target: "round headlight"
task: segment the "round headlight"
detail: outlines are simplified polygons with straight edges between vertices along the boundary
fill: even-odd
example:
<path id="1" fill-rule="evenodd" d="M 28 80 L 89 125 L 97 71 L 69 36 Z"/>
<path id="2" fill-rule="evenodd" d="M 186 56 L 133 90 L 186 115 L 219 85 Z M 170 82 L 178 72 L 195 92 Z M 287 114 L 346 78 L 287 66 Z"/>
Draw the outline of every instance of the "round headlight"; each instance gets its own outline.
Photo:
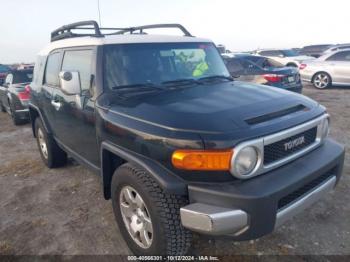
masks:
<path id="1" fill-rule="evenodd" d="M 322 137 L 325 138 L 328 136 L 329 132 L 329 120 L 330 119 L 326 118 L 323 123 L 322 130 Z"/>
<path id="2" fill-rule="evenodd" d="M 248 146 L 238 151 L 236 157 L 235 155 L 235 160 L 233 164 L 234 166 L 234 171 L 236 175 L 243 176 L 248 174 L 254 170 L 258 161 L 258 155 L 257 151 L 254 147 Z"/>

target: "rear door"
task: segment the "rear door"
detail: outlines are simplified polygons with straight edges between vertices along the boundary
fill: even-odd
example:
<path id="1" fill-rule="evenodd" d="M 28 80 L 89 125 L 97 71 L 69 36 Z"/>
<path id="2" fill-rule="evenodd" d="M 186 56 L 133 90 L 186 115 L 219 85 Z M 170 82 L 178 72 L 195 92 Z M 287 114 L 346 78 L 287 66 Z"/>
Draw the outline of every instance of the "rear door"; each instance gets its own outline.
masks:
<path id="1" fill-rule="evenodd" d="M 99 166 L 99 153 L 97 144 L 95 124 L 95 115 L 93 95 L 93 79 L 95 68 L 96 50 L 93 47 L 89 48 L 86 47 L 82 48 L 64 49 L 62 65 L 60 71 L 75 71 L 79 72 L 82 93 L 78 95 L 71 95 L 67 94 L 60 88 L 55 88 L 53 95 L 53 102 L 57 105 L 55 111 L 55 117 L 54 124 L 56 139 L 68 149 L 71 153 L 75 153 L 79 157 L 91 167 L 96 168 Z"/>
<path id="2" fill-rule="evenodd" d="M 332 73 L 332 75 L 331 75 L 333 83 L 348 85 L 350 84 L 350 51 L 341 51 L 331 56 L 327 59 L 327 65 Z"/>

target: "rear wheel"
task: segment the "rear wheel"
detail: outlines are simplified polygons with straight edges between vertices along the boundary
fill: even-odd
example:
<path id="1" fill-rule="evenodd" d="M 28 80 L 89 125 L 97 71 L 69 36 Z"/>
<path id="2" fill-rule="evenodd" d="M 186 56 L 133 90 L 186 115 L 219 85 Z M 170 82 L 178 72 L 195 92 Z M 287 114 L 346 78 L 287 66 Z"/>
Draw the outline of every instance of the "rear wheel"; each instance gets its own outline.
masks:
<path id="1" fill-rule="evenodd" d="M 40 154 L 43 161 L 47 167 L 51 168 L 63 166 L 67 161 L 67 155 L 57 144 L 50 134 L 47 133 L 45 128 L 44 127 L 39 117 L 35 121 L 35 132 Z"/>
<path id="2" fill-rule="evenodd" d="M 1 112 L 6 112 L 6 110 L 1 101 L 0 102 L 0 108 Z"/>
<path id="3" fill-rule="evenodd" d="M 327 88 L 331 86 L 331 82 L 332 82 L 330 75 L 326 73 L 322 72 L 320 72 L 315 75 L 313 79 L 313 84 L 315 88 L 319 89 L 323 89 Z"/>
<path id="4" fill-rule="evenodd" d="M 9 103 L 10 107 L 11 117 L 14 124 L 15 125 L 19 125 L 23 123 L 24 122 L 20 119 L 12 105 L 12 104 Z"/>
<path id="5" fill-rule="evenodd" d="M 131 251 L 136 255 L 185 255 L 190 246 L 192 237 L 192 233 L 183 227 L 180 220 L 180 208 L 189 202 L 185 197 L 176 195 L 169 194 L 163 191 L 151 175 L 144 170 L 127 163 L 118 168 L 112 178 L 112 201 L 114 213 L 120 230 Z"/>

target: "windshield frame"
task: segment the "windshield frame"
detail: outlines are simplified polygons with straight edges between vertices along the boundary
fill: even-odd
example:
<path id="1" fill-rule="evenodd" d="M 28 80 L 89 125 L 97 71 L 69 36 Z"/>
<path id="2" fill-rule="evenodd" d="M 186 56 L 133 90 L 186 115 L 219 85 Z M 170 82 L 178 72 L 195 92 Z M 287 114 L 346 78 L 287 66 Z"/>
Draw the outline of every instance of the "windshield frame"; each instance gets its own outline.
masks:
<path id="1" fill-rule="evenodd" d="M 134 46 L 138 45 L 142 46 L 147 45 L 151 46 L 156 45 L 164 45 L 166 48 L 166 45 L 183 45 L 184 47 L 179 46 L 179 49 L 187 49 L 185 48 L 191 49 L 191 45 L 196 46 L 204 45 L 212 47 L 212 52 L 215 53 L 216 58 L 216 62 L 220 61 L 222 67 L 218 67 L 226 74 L 222 74 L 223 76 L 230 77 L 230 73 L 229 73 L 221 56 L 214 43 L 212 42 L 204 42 L 200 41 L 196 42 L 189 42 L 183 41 L 185 42 L 174 42 L 140 43 L 129 43 L 113 44 L 103 45 L 102 60 L 103 67 L 102 65 L 103 71 L 102 75 L 103 81 L 103 90 L 108 91 L 113 91 L 118 90 L 118 85 L 113 86 L 108 84 L 107 77 L 108 79 L 107 70 L 107 62 L 108 48 L 113 48 L 113 46 L 129 46 L 133 45 Z M 191 80 L 192 79 L 197 80 L 203 76 L 202 75 L 198 77 L 191 77 L 187 79 Z M 162 82 L 168 81 L 168 80 L 157 83 L 158 82 L 147 82 L 152 83 L 158 85 L 162 85 Z M 170 81 L 178 79 L 170 79 Z M 209 75 L 203 75 L 207 77 Z M 131 82 L 130 85 L 134 85 Z M 124 84 L 119 86 L 125 86 Z M 216 73 L 212 75 L 217 75 Z M 165 90 L 167 87 L 165 85 Z M 142 83 L 137 83 L 140 84 Z"/>

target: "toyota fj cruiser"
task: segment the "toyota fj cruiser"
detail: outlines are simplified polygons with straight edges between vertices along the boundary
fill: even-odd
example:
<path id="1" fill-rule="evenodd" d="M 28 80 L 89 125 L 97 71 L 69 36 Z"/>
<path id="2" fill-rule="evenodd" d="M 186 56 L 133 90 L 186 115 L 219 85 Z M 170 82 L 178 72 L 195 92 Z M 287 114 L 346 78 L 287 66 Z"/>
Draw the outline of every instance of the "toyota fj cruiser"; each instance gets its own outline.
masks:
<path id="1" fill-rule="evenodd" d="M 34 135 L 37 141 L 42 159 L 49 168 L 63 166 L 69 155 L 101 176 L 104 198 L 112 200 L 114 213 L 121 232 L 132 252 L 139 255 L 160 254 L 176 255 L 185 254 L 190 246 L 192 231 L 214 236 L 228 236 L 237 241 L 258 238 L 269 233 L 297 213 L 316 202 L 336 185 L 340 178 L 344 157 L 344 148 L 328 137 L 329 117 L 324 107 L 304 96 L 264 86 L 232 80 L 214 44 L 209 40 L 194 37 L 181 25 L 167 24 L 125 28 L 100 28 L 95 21 L 87 21 L 64 26 L 51 33 L 52 43 L 39 53 L 31 86 L 30 116 Z M 146 34 L 147 29 L 172 27 L 181 29 L 185 36 L 165 36 Z"/>

